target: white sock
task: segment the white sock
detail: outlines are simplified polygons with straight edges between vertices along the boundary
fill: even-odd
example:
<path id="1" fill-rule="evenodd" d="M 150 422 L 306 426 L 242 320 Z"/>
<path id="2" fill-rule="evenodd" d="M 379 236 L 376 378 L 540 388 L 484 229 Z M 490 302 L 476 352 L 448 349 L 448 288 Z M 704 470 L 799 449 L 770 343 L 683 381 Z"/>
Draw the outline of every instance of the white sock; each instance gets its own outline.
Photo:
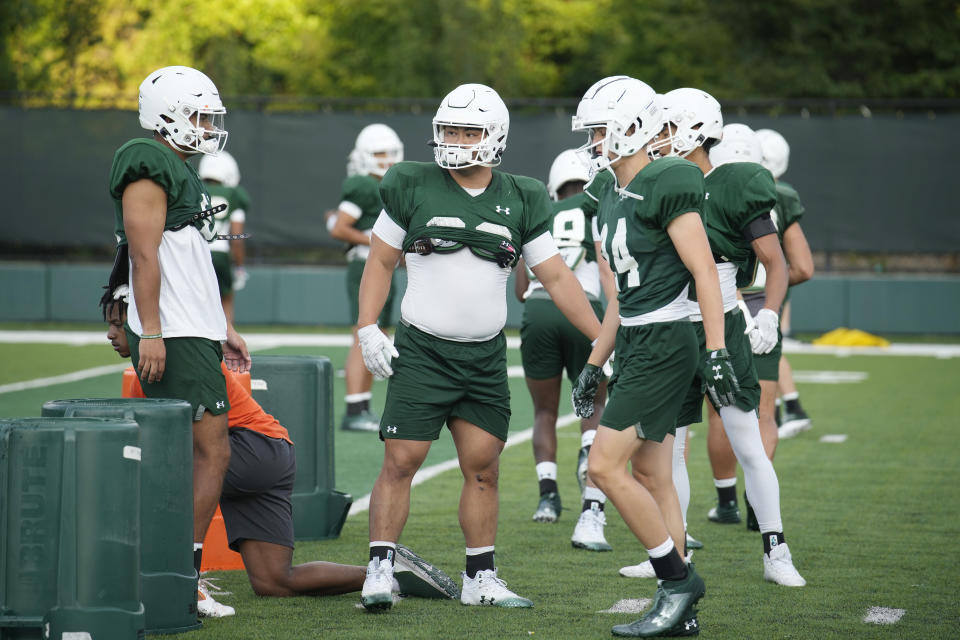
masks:
<path id="1" fill-rule="evenodd" d="M 798 399 L 799 395 L 799 391 L 794 391 L 794 392 L 783 394 L 782 398 L 784 402 L 785 401 L 789 401 Z"/>
<path id="2" fill-rule="evenodd" d="M 585 503 L 587 500 L 591 500 L 596 501 L 602 504 L 605 504 L 606 496 L 599 488 L 586 486 L 584 491 L 583 499 Z"/>
<path id="3" fill-rule="evenodd" d="M 557 476 L 557 462 L 544 461 L 544 462 L 537 463 L 535 467 L 538 479 L 539 480 L 549 479 L 556 480 Z"/>
<path id="4" fill-rule="evenodd" d="M 365 400 L 370 400 L 372 397 L 372 392 L 360 392 L 362 393 L 350 394 L 345 395 L 345 402 L 349 404 L 352 403 L 361 402 Z"/>
<path id="5" fill-rule="evenodd" d="M 646 549 L 650 558 L 657 558 L 664 557 L 670 553 L 675 547 L 672 539 L 668 535 L 668 539 L 653 549 Z"/>
<path id="6" fill-rule="evenodd" d="M 677 428 L 674 443 L 672 461 L 672 473 L 673 481 L 678 497 L 683 519 L 684 527 L 686 529 L 687 515 L 690 499 L 690 484 L 684 456 L 684 452 L 688 427 L 685 426 Z"/>
<path id="7" fill-rule="evenodd" d="M 720 408 L 720 413 L 726 433 L 736 457 L 743 469 L 747 496 L 754 510 L 761 532 L 783 531 L 779 499 L 779 486 L 777 476 L 773 466 L 766 454 L 761 440 L 757 415 L 754 411 L 745 411 L 733 406 Z"/>
<path id="8" fill-rule="evenodd" d="M 596 431 L 595 429 L 591 429 L 586 431 L 581 434 L 581 448 L 590 447 L 595 439 Z"/>
<path id="9" fill-rule="evenodd" d="M 736 486 L 737 479 L 735 475 L 733 478 L 720 479 L 714 478 L 714 484 L 716 488 L 724 488 L 734 486 Z"/>

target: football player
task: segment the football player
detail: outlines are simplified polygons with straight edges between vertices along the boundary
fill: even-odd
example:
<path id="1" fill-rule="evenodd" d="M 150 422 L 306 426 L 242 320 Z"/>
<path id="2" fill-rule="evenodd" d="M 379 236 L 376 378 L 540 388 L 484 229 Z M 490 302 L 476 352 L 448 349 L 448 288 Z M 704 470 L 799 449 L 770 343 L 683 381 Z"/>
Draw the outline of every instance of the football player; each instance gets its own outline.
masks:
<path id="1" fill-rule="evenodd" d="M 384 208 L 374 227 L 370 251 L 360 287 L 358 334 L 365 364 L 376 375 L 390 378 L 380 433 L 385 442 L 384 460 L 370 497 L 370 560 L 361 600 L 368 610 L 390 608 L 389 588 L 396 545 L 409 511 L 411 481 L 445 423 L 452 434 L 464 480 L 458 516 L 466 544 L 466 561 L 461 598 L 463 604 L 529 608 L 533 603 L 509 590 L 499 577 L 494 555 L 498 513 L 498 465 L 509 427 L 510 401 L 505 352 L 506 286 L 512 268 L 521 256 L 572 324 L 592 340 L 601 326 L 574 273 L 565 265 L 550 234 L 551 220 L 548 194 L 541 181 L 497 171 L 507 142 L 510 113 L 494 89 L 477 83 L 458 86 L 443 99 L 432 122 L 435 163 L 400 162 L 386 173 L 380 187 Z M 375 324 L 388 296 L 392 272 L 405 253 L 408 281 L 394 343 Z"/>
<path id="2" fill-rule="evenodd" d="M 682 557 L 685 533 L 671 468 L 674 434 L 685 395 L 699 367 L 709 372 L 709 390 L 719 403 L 730 403 L 737 383 L 724 342 L 724 323 L 718 276 L 701 218 L 704 201 L 704 179 L 695 165 L 673 157 L 652 162 L 649 147 L 664 126 L 654 90 L 639 80 L 622 75 L 602 79 L 587 90 L 573 119 L 573 130 L 587 131 L 588 141 L 583 149 L 592 155 L 595 170 L 613 172 L 599 191 L 595 226 L 604 257 L 615 275 L 618 297 L 605 314 L 602 332 L 574 388 L 573 401 L 578 415 L 591 415 L 594 395 L 603 376 L 601 367 L 617 346 L 613 374 L 609 383 L 609 394 L 589 456 L 589 476 L 612 501 L 632 532 L 648 551 L 654 573 L 660 580 L 652 608 L 638 621 L 613 627 L 614 636 L 686 635 L 699 627 L 694 606 L 705 593 L 704 581 Z M 701 355 L 687 305 L 691 279 L 704 319 L 706 353 Z"/>
<path id="3" fill-rule="evenodd" d="M 705 220 L 712 253 L 717 258 L 725 316 L 726 340 L 740 385 L 733 406 L 708 403 L 708 410 L 719 413 L 723 428 L 708 431 L 708 446 L 719 502 L 707 516 L 714 522 L 739 522 L 735 469 L 726 468 L 719 431 L 724 431 L 744 471 L 746 488 L 757 515 L 762 539 L 764 578 L 786 586 L 803 586 L 806 582 L 795 569 L 783 534 L 777 475 L 765 451 L 756 412 L 761 394 L 750 341 L 746 334 L 746 320 L 737 302 L 737 287 L 752 281 L 759 261 L 766 270 L 766 303 L 757 315 L 753 347 L 759 352 L 768 352 L 777 344 L 778 312 L 786 290 L 787 277 L 786 264 L 769 214 L 777 201 L 772 175 L 750 159 L 759 159 L 735 132 L 744 125 L 723 126 L 720 104 L 710 95 L 697 89 L 683 88 L 666 93 L 661 100 L 668 126 L 655 146 L 659 153 L 684 157 L 697 165 L 704 174 L 707 192 Z M 703 392 L 698 383 L 691 386 L 680 419 L 681 431 L 690 424 L 702 421 Z M 721 153 L 735 161 L 714 167 L 710 155 L 721 138 L 730 142 Z M 698 328 L 700 319 L 692 302 L 691 317 Z M 683 457 L 679 447 L 674 458 Z M 689 496 L 681 503 L 689 505 Z"/>
<path id="4" fill-rule="evenodd" d="M 379 192 L 379 184 L 387 170 L 396 163 L 403 160 L 403 145 L 396 133 L 387 125 L 378 123 L 366 126 L 357 137 L 354 150 L 350 154 L 347 170 L 348 176 L 343 184 L 340 203 L 330 235 L 349 244 L 346 289 L 350 307 L 354 338 L 345 365 L 346 387 L 346 409 L 341 424 L 341 429 L 356 431 L 379 431 L 379 418 L 370 409 L 373 375 L 365 368 L 357 337 L 358 300 L 360 281 L 370 248 L 370 238 L 373 226 L 383 206 Z M 386 327 L 392 324 L 391 313 L 395 282 L 391 281 L 390 292 L 379 319 L 380 325 Z"/>
<path id="5" fill-rule="evenodd" d="M 240 184 L 240 171 L 235 159 L 224 150 L 215 155 L 203 155 L 198 166 L 198 172 L 211 196 L 211 203 L 215 206 L 224 204 L 227 208 L 214 215 L 216 238 L 210 245 L 214 268 L 217 276 L 223 308 L 229 322 L 234 323 L 234 293 L 243 289 L 248 278 L 244 265 L 245 260 L 244 233 L 245 216 L 250 206 L 250 196 Z"/>
<path id="6" fill-rule="evenodd" d="M 790 275 L 790 287 L 812 278 L 814 268 L 812 257 L 806 238 L 800 226 L 799 221 L 805 210 L 795 189 L 780 179 L 788 167 L 790 150 L 789 145 L 782 135 L 771 129 L 761 129 L 756 132 L 761 144 L 763 157 L 762 163 L 773 175 L 776 181 L 778 200 L 776 212 L 779 216 L 778 232 L 788 264 Z M 780 354 L 777 372 L 771 372 L 766 379 L 761 371 L 761 381 L 771 379 L 778 382 L 778 390 L 783 400 L 783 420 L 778 423 L 778 438 L 789 438 L 811 428 L 811 421 L 800 403 L 799 394 L 793 380 L 792 369 L 786 356 L 782 354 L 781 343 L 775 351 Z M 790 304 L 788 292 L 781 315 L 781 325 L 784 334 L 789 334 L 788 324 Z M 749 308 L 751 301 L 749 297 L 745 296 Z M 776 404 L 781 402 L 777 397 Z"/>
<path id="7" fill-rule="evenodd" d="M 808 244 L 798 221 L 804 212 L 795 191 L 777 183 L 777 205 L 771 212 L 771 218 L 776 228 L 779 241 L 788 263 L 789 285 L 807 281 L 812 275 L 813 263 Z M 796 421 L 789 425 L 789 436 L 782 436 L 788 429 L 778 429 L 776 421 L 776 401 L 778 381 L 782 359 L 782 333 L 778 333 L 777 343 L 771 351 L 763 353 L 756 350 L 760 342 L 758 329 L 752 328 L 749 334 L 754 351 L 754 360 L 761 388 L 761 395 L 758 413 L 760 428 L 765 450 L 772 462 L 779 437 L 788 437 L 800 432 Z M 762 137 L 745 127 L 728 125 L 729 134 L 711 150 L 711 162 L 720 165 L 732 158 L 743 159 L 744 154 L 756 155 L 762 153 Z M 711 412 L 709 418 L 714 436 L 712 459 L 719 477 L 735 474 L 736 459 L 724 432 L 718 422 L 720 418 Z M 753 319 L 766 304 L 764 265 L 758 265 L 754 281 L 740 290 L 746 308 L 745 315 L 748 319 L 748 326 L 756 324 Z M 747 530 L 760 531 L 754 510 L 745 496 Z M 763 165 L 777 178 L 776 166 L 763 161 Z M 730 152 L 740 148 L 742 153 Z"/>
<path id="8" fill-rule="evenodd" d="M 576 380 L 592 348 L 589 340 L 566 319 L 533 273 L 525 269 L 521 259 L 516 272 L 515 291 L 519 300 L 525 303 L 521 328 L 521 354 L 526 381 L 534 407 L 533 447 L 540 498 L 533 520 L 540 522 L 557 522 L 563 505 L 558 491 L 556 458 L 557 446 L 556 428 L 563 369 L 573 384 Z M 567 266 L 573 270 L 599 318 L 604 314 L 600 296 L 601 286 L 590 220 L 585 216 L 584 205 L 588 199 L 582 189 L 590 179 L 588 167 L 576 150 L 570 149 L 559 154 L 552 164 L 548 176 L 547 189 L 553 203 L 552 235 Z M 592 441 L 605 397 L 605 383 L 596 396 L 595 416 L 581 419 L 581 452 L 585 450 Z M 580 455 L 576 473 L 582 495 L 585 488 L 586 456 Z M 573 545 L 583 548 L 592 548 L 602 543 L 574 536 Z M 608 297 L 616 296 L 611 276 L 608 280 Z"/>
<path id="9" fill-rule="evenodd" d="M 231 407 L 228 416 L 231 457 L 220 500 L 229 548 L 240 553 L 253 591 L 259 596 L 285 597 L 301 595 L 321 596 L 360 591 L 365 578 L 366 567 L 316 561 L 293 565 L 294 535 L 291 497 L 295 480 L 295 451 L 287 430 L 271 415 L 266 413 L 246 389 L 237 375 L 223 367 Z M 425 561 L 411 550 L 400 545 L 398 549 L 396 580 L 392 587 L 395 594 L 437 598 L 454 598 L 460 595 L 456 583 L 443 572 Z M 128 285 L 121 285 L 103 295 L 100 304 L 104 319 L 109 325 L 107 337 L 116 352 L 124 359 L 130 356 L 126 332 Z M 234 608 L 215 601 L 210 595 L 207 581 L 201 578 L 197 611 L 204 617 L 224 617 L 235 614 Z"/>
<path id="10" fill-rule="evenodd" d="M 129 312 L 126 329 L 132 362 L 147 397 L 183 399 L 190 402 L 193 410 L 194 562 L 199 575 L 204 536 L 216 509 L 230 455 L 226 416 L 230 408 L 221 361 L 232 371 L 249 371 L 251 360 L 245 343 L 224 315 L 208 242 L 215 238 L 212 200 L 188 158 L 199 153 L 211 155 L 221 152 L 228 136 L 223 124 L 225 110 L 215 84 L 199 70 L 175 65 L 153 71 L 139 87 L 139 119 L 142 127 L 154 133 L 151 138 L 136 138 L 122 145 L 114 155 L 108 187 L 115 204 L 115 232 L 119 249 L 111 280 L 130 283 Z"/>

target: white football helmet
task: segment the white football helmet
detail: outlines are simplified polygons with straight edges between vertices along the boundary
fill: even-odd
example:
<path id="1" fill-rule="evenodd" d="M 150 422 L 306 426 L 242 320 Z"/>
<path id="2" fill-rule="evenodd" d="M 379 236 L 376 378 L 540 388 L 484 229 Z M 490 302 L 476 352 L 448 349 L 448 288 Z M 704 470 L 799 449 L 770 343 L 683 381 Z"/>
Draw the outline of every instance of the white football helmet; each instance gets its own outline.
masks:
<path id="1" fill-rule="evenodd" d="M 735 162 L 749 162 L 760 163 L 762 159 L 762 150 L 759 138 L 754 131 L 744 124 L 734 123 L 725 125 L 723 129 L 722 139 L 710 149 L 709 155 L 710 163 L 715 166 Z"/>
<path id="2" fill-rule="evenodd" d="M 215 180 L 227 187 L 235 187 L 239 185 L 240 179 L 240 174 L 238 165 L 233 156 L 224 150 L 215 155 L 204 155 L 199 162 L 198 171 L 200 178 L 206 180 Z"/>
<path id="3" fill-rule="evenodd" d="M 174 148 L 188 154 L 202 153 L 213 155 L 224 149 L 228 133 L 223 127 L 225 111 L 215 84 L 204 74 L 193 68 L 182 66 L 170 66 L 153 71 L 141 84 L 139 90 L 139 118 L 141 126 L 145 129 L 157 132 Z"/>
<path id="4" fill-rule="evenodd" d="M 621 157 L 635 155 L 663 128 L 662 118 L 655 91 L 644 82 L 623 75 L 604 78 L 589 88 L 583 97 L 572 120 L 572 130 L 577 131 L 586 131 L 588 139 L 586 144 L 578 150 L 589 156 L 592 167 L 596 170 L 604 170 Z M 592 138 L 595 128 L 606 128 L 605 138 L 595 143 Z M 611 152 L 615 154 L 615 158 L 608 157 Z"/>
<path id="5" fill-rule="evenodd" d="M 762 165 L 770 171 L 776 180 L 785 173 L 788 167 L 790 149 L 789 145 L 783 136 L 777 131 L 770 129 L 760 129 L 755 132 L 760 141 L 762 149 Z"/>
<path id="6" fill-rule="evenodd" d="M 355 147 L 350 157 L 350 162 L 355 163 L 354 169 L 357 174 L 366 175 L 373 175 L 382 177 L 391 166 L 403 160 L 404 147 L 400 139 L 393 129 L 384 124 L 376 123 L 363 128 L 356 139 Z M 384 153 L 387 155 L 378 157 L 376 153 Z"/>
<path id="7" fill-rule="evenodd" d="M 558 200 L 558 192 L 563 185 L 570 181 L 580 181 L 587 182 L 591 179 L 589 168 L 585 163 L 582 154 L 576 149 L 569 149 L 560 153 L 553 162 L 549 172 L 547 185 L 548 193 L 553 200 Z"/>
<path id="8" fill-rule="evenodd" d="M 719 141 L 723 134 L 723 119 L 719 102 L 706 92 L 692 88 L 679 88 L 666 93 L 659 98 L 665 120 L 669 128 L 669 137 L 650 145 L 650 149 L 665 155 L 685 157 L 698 147 L 704 146 L 709 140 Z"/>
<path id="9" fill-rule="evenodd" d="M 499 166 L 506 144 L 509 127 L 509 113 L 505 104 L 495 90 L 483 84 L 465 84 L 456 88 L 443 99 L 433 119 L 433 143 L 436 161 L 439 166 L 449 169 L 464 168 L 470 166 Z M 476 128 L 484 130 L 480 142 L 470 145 L 446 143 L 443 138 L 445 126 Z"/>

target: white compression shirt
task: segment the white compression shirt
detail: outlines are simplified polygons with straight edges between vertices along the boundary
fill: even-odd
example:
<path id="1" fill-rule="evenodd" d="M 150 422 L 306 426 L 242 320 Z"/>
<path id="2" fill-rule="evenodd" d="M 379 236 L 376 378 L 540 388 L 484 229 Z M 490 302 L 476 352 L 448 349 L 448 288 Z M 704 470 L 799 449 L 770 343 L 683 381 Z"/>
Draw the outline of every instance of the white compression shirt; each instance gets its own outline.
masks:
<path id="1" fill-rule="evenodd" d="M 159 300 L 161 330 L 164 337 L 199 337 L 219 341 L 226 341 L 226 319 L 221 305 L 218 283 L 212 263 L 210 250 L 206 241 L 195 227 L 189 226 L 179 231 L 164 231 L 158 251 L 161 280 Z M 143 333 L 136 302 L 136 291 L 132 286 L 129 299 L 128 324 L 138 336 Z M 128 281 L 133 282 L 132 264 Z"/>
<path id="2" fill-rule="evenodd" d="M 406 254 L 408 278 L 407 287 L 401 305 L 401 317 L 410 324 L 432 335 L 445 339 L 464 342 L 488 340 L 496 336 L 505 325 L 507 313 L 506 300 L 506 285 L 511 270 L 500 267 L 494 262 L 477 257 L 468 248 L 446 254 L 433 253 L 424 256 L 414 253 Z M 534 266 L 558 253 L 556 246 L 548 231 L 522 246 L 522 254 L 527 265 Z M 376 236 L 392 247 L 400 250 L 407 232 L 392 220 L 385 212 L 381 213 L 372 231 Z"/>

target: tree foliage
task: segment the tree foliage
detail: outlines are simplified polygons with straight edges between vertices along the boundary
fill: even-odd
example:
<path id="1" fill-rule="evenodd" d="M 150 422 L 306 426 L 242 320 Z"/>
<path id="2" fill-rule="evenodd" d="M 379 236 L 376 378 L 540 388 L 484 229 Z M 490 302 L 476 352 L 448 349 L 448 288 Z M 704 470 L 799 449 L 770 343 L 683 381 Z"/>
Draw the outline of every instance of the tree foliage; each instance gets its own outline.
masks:
<path id="1" fill-rule="evenodd" d="M 30 94 L 34 104 L 133 107 L 138 83 L 153 69 L 172 64 L 196 66 L 211 76 L 225 95 L 408 97 L 435 97 L 464 81 L 487 83 L 509 97 L 577 97 L 599 77 L 622 72 L 643 79 L 659 90 L 695 85 L 721 98 L 960 98 L 960 3 L 946 0 L 782 0 L 543 0 L 204 0 L 168 0 L 161 4 L 140 0 L 8 0 L 0 4 L 0 90 Z"/>

